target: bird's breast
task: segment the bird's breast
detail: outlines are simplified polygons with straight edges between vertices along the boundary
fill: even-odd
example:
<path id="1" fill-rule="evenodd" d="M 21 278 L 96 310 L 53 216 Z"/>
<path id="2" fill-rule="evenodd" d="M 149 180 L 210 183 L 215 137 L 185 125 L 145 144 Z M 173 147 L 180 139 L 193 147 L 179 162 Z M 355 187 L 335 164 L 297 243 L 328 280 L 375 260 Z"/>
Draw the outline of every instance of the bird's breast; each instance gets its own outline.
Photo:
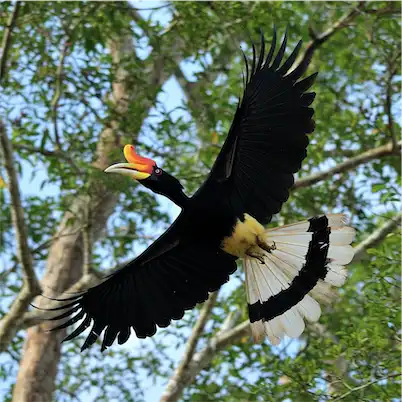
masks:
<path id="1" fill-rule="evenodd" d="M 186 210 L 186 237 L 191 236 L 188 240 L 200 242 L 220 248 L 227 253 L 240 258 L 245 256 L 247 252 L 253 252 L 253 249 L 258 248 L 257 244 L 258 238 L 264 239 L 265 235 L 265 229 L 255 218 L 246 213 L 240 213 L 234 210 L 232 204 L 218 191 L 209 191 L 209 199 L 195 199 L 191 208 Z M 190 225 L 191 229 L 187 226 Z"/>
<path id="2" fill-rule="evenodd" d="M 264 239 L 264 227 L 254 218 L 248 214 L 244 214 L 243 218 L 237 220 L 233 227 L 232 232 L 229 236 L 224 237 L 220 247 L 225 251 L 230 254 L 241 258 L 245 256 L 247 252 L 252 251 L 257 245 L 258 238 Z"/>

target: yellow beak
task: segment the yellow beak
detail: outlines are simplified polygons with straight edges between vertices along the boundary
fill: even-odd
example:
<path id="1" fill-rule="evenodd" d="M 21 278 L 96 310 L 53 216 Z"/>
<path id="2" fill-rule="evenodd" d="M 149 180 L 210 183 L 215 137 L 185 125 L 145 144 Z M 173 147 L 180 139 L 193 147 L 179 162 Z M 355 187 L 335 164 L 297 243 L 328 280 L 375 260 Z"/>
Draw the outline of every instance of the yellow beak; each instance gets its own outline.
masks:
<path id="1" fill-rule="evenodd" d="M 148 178 L 151 174 L 141 171 L 142 165 L 133 163 L 119 163 L 110 166 L 104 170 L 107 173 L 118 173 L 120 174 L 129 176 L 137 180 L 142 180 Z"/>

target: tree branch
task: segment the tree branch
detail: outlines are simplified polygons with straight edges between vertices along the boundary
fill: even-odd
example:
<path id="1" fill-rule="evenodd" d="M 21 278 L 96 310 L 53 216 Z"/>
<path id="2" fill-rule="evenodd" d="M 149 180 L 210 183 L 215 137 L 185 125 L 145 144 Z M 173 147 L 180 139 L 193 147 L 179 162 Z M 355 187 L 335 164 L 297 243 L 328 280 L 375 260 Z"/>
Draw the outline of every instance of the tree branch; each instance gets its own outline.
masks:
<path id="1" fill-rule="evenodd" d="M 85 218 L 86 222 L 83 229 L 83 274 L 86 275 L 90 274 L 92 270 L 92 248 L 93 244 L 92 233 L 92 227 L 91 204 L 91 200 L 89 200 L 87 204 L 87 210 Z"/>
<path id="2" fill-rule="evenodd" d="M 224 349 L 227 346 L 235 343 L 243 337 L 250 335 L 250 328 L 249 321 L 245 321 L 231 330 L 219 332 L 216 336 L 211 339 L 207 347 L 198 353 L 194 355 L 192 361 L 187 364 L 187 371 L 179 379 L 177 370 L 169 382 L 167 388 L 162 396 L 161 401 L 166 402 L 173 402 L 179 399 L 185 387 L 192 383 L 199 372 L 211 362 L 217 351 Z M 315 174 L 299 180 L 295 184 L 293 189 L 297 188 L 306 187 L 326 179 L 334 174 L 345 172 L 371 160 L 387 155 L 395 154 L 395 149 L 391 143 L 363 153 L 337 165 L 337 166 L 326 171 Z M 359 5 L 341 18 L 326 31 L 319 35 L 314 34 L 312 40 L 308 45 L 306 50 L 300 58 L 300 62 L 294 64 L 304 63 L 310 60 L 315 50 L 325 42 L 338 31 L 349 24 L 360 12 L 363 8 L 366 2 L 360 2 Z M 176 76 L 183 89 L 186 93 L 188 98 L 194 101 L 196 94 L 196 86 L 186 80 L 184 75 L 178 67 L 176 70 Z M 168 386 L 173 383 L 176 387 Z M 398 143 L 399 150 L 402 143 Z"/>
<path id="3" fill-rule="evenodd" d="M 23 275 L 23 286 L 19 294 L 14 301 L 8 313 L 3 318 L 0 323 L 0 349 L 2 344 L 7 343 L 13 333 L 12 329 L 17 321 L 27 309 L 32 299 L 40 293 L 40 287 L 33 268 L 32 261 L 32 256 L 28 244 L 27 229 L 25 224 L 24 213 L 22 206 L 17 176 L 14 166 L 13 153 L 11 144 L 8 138 L 4 124 L 0 120 L 0 147 L 3 157 L 8 180 L 8 189 L 10 193 L 12 218 L 13 226 L 16 234 L 17 246 L 17 255 L 22 267 Z"/>
<path id="4" fill-rule="evenodd" d="M 200 110 L 205 110 L 208 114 L 208 106 L 202 103 L 200 95 L 200 90 L 206 82 L 211 82 L 216 79 L 218 75 L 224 68 L 230 59 L 236 52 L 235 40 L 228 41 L 228 47 L 225 52 L 221 52 L 221 58 L 216 61 L 210 70 L 206 71 L 203 79 L 196 82 L 189 82 L 178 64 L 175 70 L 175 76 L 187 97 L 190 109 L 198 114 Z M 293 68 L 302 63 L 306 63 L 312 58 L 313 54 L 321 45 L 327 41 L 337 32 L 348 25 L 357 16 L 358 16 L 365 5 L 365 2 L 360 2 L 359 5 L 351 10 L 337 21 L 328 29 L 324 32 L 320 34 L 316 34 L 310 29 L 312 40 L 308 43 L 305 51 L 298 58 Z M 202 123 L 203 119 L 197 119 L 197 125 L 202 127 Z"/>
<path id="5" fill-rule="evenodd" d="M 392 99 L 391 86 L 392 78 L 390 77 L 387 83 L 386 95 L 385 106 L 385 110 L 387 115 L 388 121 L 388 128 L 393 146 L 395 149 L 397 145 L 397 143 L 396 136 L 394 128 L 392 113 Z"/>
<path id="6" fill-rule="evenodd" d="M 381 381 L 386 380 L 391 378 L 400 377 L 402 373 L 393 373 L 379 378 L 378 378 L 351 389 L 338 397 L 331 399 L 334 402 L 340 401 L 348 396 L 353 393 L 368 387 Z"/>
<path id="7" fill-rule="evenodd" d="M 62 96 L 63 92 L 63 77 L 64 63 L 70 46 L 71 36 L 75 30 L 77 25 L 81 23 L 90 12 L 97 8 L 97 6 L 93 7 L 88 6 L 85 12 L 81 16 L 78 22 L 74 26 L 70 26 L 64 29 L 68 32 L 65 38 L 62 50 L 59 57 L 58 64 L 56 72 L 55 90 L 53 98 L 51 102 L 51 113 L 53 125 L 54 130 L 55 142 L 57 149 L 61 150 L 62 148 L 58 127 L 58 110 L 59 102 Z"/>
<path id="8" fill-rule="evenodd" d="M 389 62 L 388 71 L 388 78 L 386 84 L 385 110 L 388 120 L 388 128 L 392 143 L 394 149 L 397 149 L 397 136 L 395 131 L 393 118 L 392 113 L 392 82 L 397 70 L 399 65 L 398 61 L 402 52 L 399 50 L 394 58 Z"/>
<path id="9" fill-rule="evenodd" d="M 56 147 L 61 150 L 62 148 L 59 135 L 58 128 L 58 107 L 60 99 L 62 95 L 63 75 L 64 61 L 68 51 L 70 45 L 68 37 L 65 41 L 59 58 L 58 65 L 56 72 L 56 83 L 55 92 L 53 98 L 51 102 L 51 109 L 52 119 L 54 130 L 55 139 Z"/>
<path id="10" fill-rule="evenodd" d="M 19 11 L 21 2 L 17 1 L 14 6 L 14 8 L 7 22 L 5 30 L 1 47 L 0 70 L 0 84 L 1 84 L 6 74 L 7 61 L 9 48 L 10 48 L 12 31 L 15 25 Z"/>
<path id="11" fill-rule="evenodd" d="M 360 165 L 368 162 L 372 160 L 391 155 L 400 155 L 399 153 L 402 143 L 400 140 L 397 144 L 396 149 L 393 146 L 392 142 L 386 144 L 382 146 L 369 150 L 338 164 L 338 165 L 325 171 L 316 173 L 296 181 L 292 189 L 294 190 L 299 188 L 308 187 L 326 179 L 336 174 L 343 173 L 355 168 Z"/>
<path id="12" fill-rule="evenodd" d="M 219 75 L 227 69 L 227 65 L 238 49 L 233 40 L 226 43 L 226 48 L 223 48 L 214 63 L 202 72 L 202 79 L 195 82 L 188 81 L 179 65 L 177 65 L 174 73 L 188 100 L 190 108 L 193 110 L 200 110 L 208 105 L 201 103 L 200 95 L 200 91 L 203 86 L 216 80 Z"/>
<path id="13" fill-rule="evenodd" d="M 50 299 L 47 299 L 45 303 L 41 303 L 41 308 L 33 311 L 25 313 L 24 315 L 18 323 L 19 329 L 25 329 L 42 323 L 46 320 L 50 318 L 55 315 L 53 311 L 47 311 L 47 309 L 60 306 L 62 302 L 58 302 Z M 91 287 L 95 286 L 100 283 L 102 279 L 99 274 L 94 271 L 87 275 L 83 275 L 80 280 L 79 280 L 64 292 L 64 295 L 70 295 L 79 293 Z M 2 350 L 0 344 L 0 351 Z"/>
<path id="14" fill-rule="evenodd" d="M 218 291 L 211 293 L 208 299 L 204 304 L 202 308 L 198 319 L 194 327 L 191 335 L 187 343 L 185 351 L 182 360 L 172 377 L 170 378 L 165 391 L 161 398 L 160 402 L 168 402 L 177 400 L 181 395 L 185 386 L 186 381 L 186 377 L 189 371 L 189 366 L 194 354 L 199 339 L 202 335 L 205 326 L 209 318 L 218 296 Z"/>
<path id="15" fill-rule="evenodd" d="M 81 232 L 83 230 L 79 227 L 76 232 L 77 233 L 69 233 L 65 234 L 61 233 L 47 240 L 46 240 L 39 245 L 33 249 L 30 250 L 31 255 L 33 256 L 43 250 L 49 247 L 51 244 L 64 236 L 69 236 L 73 234 L 77 234 Z M 4 279 L 2 278 L 4 278 L 11 273 L 15 272 L 18 267 L 19 263 L 18 261 L 14 263 L 12 267 L 1 273 L 0 274 L 0 284 Z M 109 271 L 112 272 L 112 270 Z"/>
<path id="16" fill-rule="evenodd" d="M 160 402 L 173 402 L 178 401 L 185 388 L 194 381 L 199 372 L 208 365 L 219 351 L 224 349 L 228 346 L 234 344 L 242 338 L 250 335 L 250 328 L 249 321 L 245 321 L 234 328 L 219 334 L 218 334 L 211 339 L 206 347 L 194 355 L 192 361 L 187 365 L 187 369 L 180 378 L 177 378 L 175 371 L 174 377 L 176 377 L 176 381 L 175 385 L 180 388 L 171 387 L 169 390 L 170 379 L 167 387 L 162 396 Z"/>
<path id="17" fill-rule="evenodd" d="M 131 35 L 120 37 L 110 45 L 113 63 L 116 67 L 116 78 L 112 84 L 113 90 L 112 100 L 118 113 L 114 114 L 100 135 L 97 145 L 93 166 L 99 169 L 103 170 L 113 162 L 111 158 L 114 150 L 122 144 L 122 134 L 128 139 L 130 134 L 121 132 L 120 122 L 127 112 L 129 106 L 135 103 L 138 114 L 136 121 L 139 126 L 131 129 L 132 142 L 135 141 L 144 119 L 154 103 L 161 86 L 173 74 L 174 66 L 178 64 L 183 57 L 184 42 L 175 30 L 177 20 L 173 22 L 162 36 L 168 41 L 171 49 L 168 53 L 154 51 L 144 63 L 147 82 L 139 88 L 133 80 L 127 80 L 131 74 L 121 61 L 135 57 L 135 52 L 133 48 L 133 39 Z M 78 196 L 70 207 L 73 213 L 67 212 L 64 216 L 54 237 L 59 240 L 52 242 L 47 261 L 46 272 L 43 281 L 44 289 L 51 288 L 55 294 L 60 295 L 68 289 L 75 283 L 79 283 L 83 273 L 83 255 L 84 251 L 81 220 L 76 218 L 72 224 L 71 219 L 82 215 L 86 209 L 86 197 Z M 91 212 L 93 221 L 92 228 L 93 243 L 101 236 L 101 231 L 112 212 L 119 198 L 118 194 L 106 190 L 101 182 L 93 180 L 88 186 L 88 191 L 92 197 L 98 197 L 99 201 Z M 45 338 L 43 342 L 51 348 L 63 335 L 63 330 L 58 334 L 51 333 L 45 335 L 40 331 L 28 331 L 27 345 L 31 339 L 41 335 Z M 22 385 L 18 386 L 18 380 L 14 392 L 17 400 L 21 393 L 29 392 Z M 22 324 L 27 325 L 27 320 L 31 315 L 27 313 Z M 3 344 L 3 351 L 11 339 L 11 335 Z M 16 325 L 13 329 L 13 335 L 20 328 Z M 41 358 L 45 355 L 41 352 L 37 351 Z M 20 377 L 24 378 L 25 374 L 20 371 Z M 38 365 L 42 364 L 44 360 L 39 360 Z M 56 359 L 51 365 L 57 365 Z M 63 232 L 63 237 L 58 235 Z M 43 301 L 37 302 L 42 305 Z"/>
<path id="18" fill-rule="evenodd" d="M 77 174 L 81 174 L 82 173 L 74 161 L 68 153 L 57 149 L 55 150 L 50 150 L 43 148 L 37 148 L 29 145 L 13 142 L 13 148 L 19 150 L 24 150 L 33 153 L 37 153 L 47 157 L 53 157 L 64 160 L 71 165 Z"/>
<path id="19" fill-rule="evenodd" d="M 354 257 L 353 262 L 356 262 L 362 258 L 367 249 L 372 248 L 381 243 L 385 239 L 387 235 L 395 230 L 401 223 L 402 214 L 400 213 L 392 218 L 375 231 L 359 244 L 355 249 L 355 253 Z"/>
<path id="20" fill-rule="evenodd" d="M 185 76 L 180 66 L 176 66 L 174 74 L 177 80 L 186 96 L 190 110 L 192 111 L 193 116 L 196 120 L 197 125 L 203 130 L 203 119 L 199 115 L 203 110 L 206 116 L 211 115 L 211 106 L 205 103 L 200 95 L 202 91 L 203 86 L 216 80 L 219 75 L 220 74 L 225 71 L 227 65 L 234 56 L 238 50 L 235 40 L 226 41 L 225 48 L 222 48 L 214 63 L 202 72 L 202 78 L 195 82 L 190 82 Z M 229 32 L 226 36 L 230 37 Z M 198 115 L 198 119 L 195 115 Z"/>
<path id="21" fill-rule="evenodd" d="M 227 347 L 236 343 L 246 336 L 251 336 L 250 324 L 248 320 L 238 325 L 234 328 L 219 334 L 212 338 L 206 347 L 199 352 L 195 354 L 189 366 L 188 372 L 186 374 L 186 381 L 182 385 L 183 389 L 194 381 L 199 372 L 210 364 L 217 352 L 221 351 Z M 169 398 L 169 402 L 177 401 L 178 399 Z"/>
<path id="22" fill-rule="evenodd" d="M 178 401 L 185 387 L 189 386 L 195 379 L 202 369 L 208 366 L 219 351 L 224 349 L 229 346 L 235 344 L 241 339 L 246 336 L 250 336 L 250 325 L 248 320 L 227 331 L 219 331 L 215 336 L 211 338 L 207 346 L 199 352 L 194 355 L 191 361 L 187 365 L 187 371 L 179 378 L 175 378 L 176 384 L 181 385 L 180 393 L 176 390 L 167 388 L 161 398 L 161 402 L 173 402 Z M 356 252 L 355 257 L 359 258 L 361 254 L 368 248 L 375 246 L 385 238 L 387 234 L 396 228 L 401 218 L 401 214 L 398 214 L 388 222 L 374 232 L 371 236 L 361 243 L 355 248 Z M 314 323 L 315 330 L 322 334 L 327 333 L 325 327 L 318 323 Z M 176 377 L 176 371 L 173 377 Z"/>
<path id="23" fill-rule="evenodd" d="M 361 1 L 358 5 L 345 14 L 338 20 L 329 28 L 325 31 L 319 34 L 316 34 L 310 24 L 309 30 L 310 36 L 312 39 L 307 45 L 306 51 L 304 53 L 301 57 L 301 63 L 305 62 L 310 59 L 317 48 L 327 41 L 337 32 L 343 28 L 347 26 L 360 14 L 366 5 L 366 1 Z M 296 66 L 299 64 L 297 61 L 294 66 Z"/>
<path id="24" fill-rule="evenodd" d="M 373 14 L 377 16 L 393 15 L 397 15 L 400 16 L 401 14 L 399 6 L 398 8 L 398 3 L 392 4 L 395 2 L 391 2 L 389 6 L 383 8 L 375 9 L 364 9 L 364 13 L 367 14 Z M 375 5 L 374 1 L 369 3 L 374 3 Z"/>

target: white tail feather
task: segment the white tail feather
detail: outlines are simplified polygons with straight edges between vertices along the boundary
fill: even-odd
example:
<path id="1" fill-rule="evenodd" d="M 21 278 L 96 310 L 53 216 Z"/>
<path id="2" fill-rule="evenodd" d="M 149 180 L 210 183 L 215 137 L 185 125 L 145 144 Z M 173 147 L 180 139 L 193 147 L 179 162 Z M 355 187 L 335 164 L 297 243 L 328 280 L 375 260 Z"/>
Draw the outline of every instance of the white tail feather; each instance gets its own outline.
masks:
<path id="1" fill-rule="evenodd" d="M 266 335 L 272 344 L 277 345 L 285 335 L 294 338 L 298 337 L 303 333 L 305 326 L 304 320 L 314 322 L 318 320 L 321 314 L 321 308 L 316 299 L 323 301 L 330 301 L 332 294 L 332 286 L 342 286 L 347 278 L 347 273 L 345 266 L 353 259 L 354 251 L 350 244 L 355 236 L 355 229 L 346 226 L 346 216 L 342 214 L 328 214 L 327 216 L 330 229 L 329 241 L 323 242 L 321 247 L 325 248 L 329 242 L 326 267 L 327 271 L 323 280 L 319 279 L 312 290 L 293 306 L 286 311 L 271 319 L 254 319 L 251 325 L 252 334 L 255 341 L 260 343 Z M 276 249 L 264 254 L 264 264 L 253 258 L 246 257 L 244 263 L 246 274 L 246 282 L 247 302 L 252 305 L 265 302 L 272 297 L 289 288 L 293 280 L 298 276 L 301 269 L 305 266 L 307 253 L 314 233 L 309 231 L 310 225 L 309 220 L 293 224 L 266 230 L 266 242 L 271 245 L 275 245 Z"/>
<path id="2" fill-rule="evenodd" d="M 333 262 L 341 265 L 345 265 L 351 262 L 354 256 L 354 250 L 352 246 L 348 245 L 338 246 L 334 246 L 330 245 L 330 247 L 328 251 L 328 258 L 332 260 Z"/>
<path id="3" fill-rule="evenodd" d="M 261 332 L 258 333 L 258 337 L 253 339 L 260 342 L 264 339 L 266 333 L 272 345 L 277 345 L 281 342 L 281 338 L 282 338 L 284 334 L 284 330 L 280 323 L 280 319 L 277 317 L 268 322 L 264 322 L 261 320 L 251 324 L 251 329 L 256 323 L 258 326 L 258 328 Z M 263 323 L 262 332 L 260 327 L 258 323 Z M 253 331 L 256 332 L 257 328 Z M 265 328 L 265 333 L 263 332 Z M 254 332 L 253 335 L 254 337 Z"/>

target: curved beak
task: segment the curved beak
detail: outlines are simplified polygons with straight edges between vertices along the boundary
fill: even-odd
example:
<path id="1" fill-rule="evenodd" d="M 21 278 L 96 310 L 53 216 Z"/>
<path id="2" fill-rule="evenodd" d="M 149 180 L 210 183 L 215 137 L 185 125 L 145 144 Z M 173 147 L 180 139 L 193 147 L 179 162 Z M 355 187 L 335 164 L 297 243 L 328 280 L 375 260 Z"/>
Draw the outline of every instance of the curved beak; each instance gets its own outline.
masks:
<path id="1" fill-rule="evenodd" d="M 110 166 L 104 170 L 107 173 L 117 173 L 129 176 L 137 180 L 142 180 L 147 178 L 151 175 L 149 173 L 142 171 L 143 166 L 141 164 L 131 163 L 119 163 Z"/>

